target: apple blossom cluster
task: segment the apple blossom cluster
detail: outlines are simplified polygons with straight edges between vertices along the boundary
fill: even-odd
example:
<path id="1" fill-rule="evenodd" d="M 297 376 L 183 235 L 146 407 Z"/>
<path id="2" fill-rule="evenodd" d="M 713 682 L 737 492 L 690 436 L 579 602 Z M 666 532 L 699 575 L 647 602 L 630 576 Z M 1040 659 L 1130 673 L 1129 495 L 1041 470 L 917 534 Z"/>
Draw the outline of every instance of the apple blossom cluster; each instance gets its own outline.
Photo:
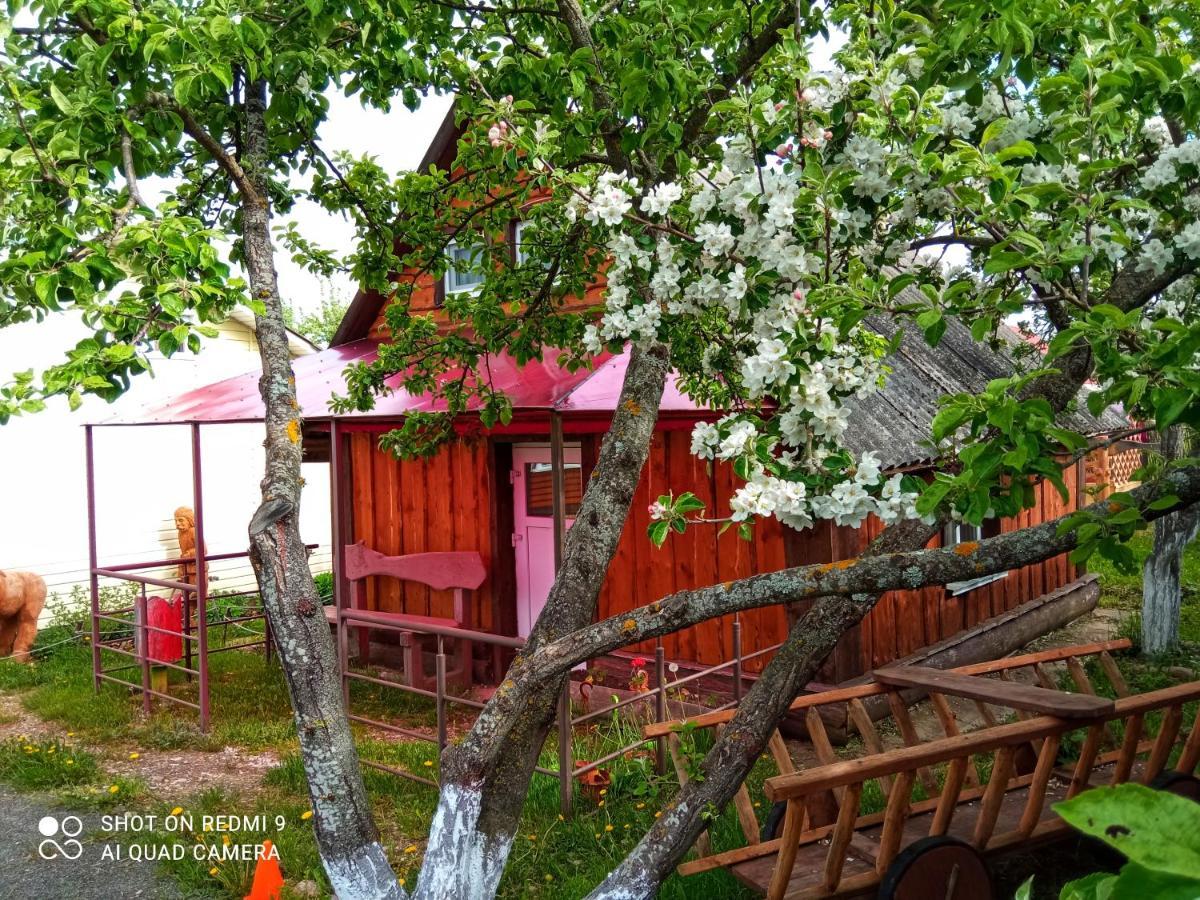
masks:
<path id="1" fill-rule="evenodd" d="M 568 216 L 610 228 L 606 302 L 601 320 L 586 327 L 584 342 L 590 353 L 626 341 L 645 346 L 666 336 L 669 328 L 682 322 L 707 322 L 715 333 L 704 363 L 712 379 L 736 380 L 741 398 L 774 412 L 766 417 L 734 412 L 714 424 L 700 423 L 693 432 L 692 453 L 737 465 L 746 482 L 731 499 L 734 522 L 770 515 L 792 528 L 810 527 L 817 518 L 854 526 L 873 513 L 888 522 L 914 515 L 915 493 L 903 490 L 899 476 L 884 480 L 875 455 L 865 453 L 856 463 L 840 445 L 851 415 L 850 401 L 877 389 L 884 375 L 881 339 L 860 325 L 841 326 L 835 305 L 813 299 L 812 286 L 823 262 L 800 231 L 801 172 L 781 159 L 759 166 L 750 139 L 737 135 L 724 143 L 722 159 L 683 182 L 656 183 L 645 189 L 622 173 L 604 172 L 587 195 L 568 206 Z M 847 163 L 875 181 L 862 188 L 867 196 L 886 189 L 882 153 L 864 139 L 847 150 Z M 712 357 L 724 353 L 720 370 Z M 634 216 L 639 227 L 623 227 Z"/>

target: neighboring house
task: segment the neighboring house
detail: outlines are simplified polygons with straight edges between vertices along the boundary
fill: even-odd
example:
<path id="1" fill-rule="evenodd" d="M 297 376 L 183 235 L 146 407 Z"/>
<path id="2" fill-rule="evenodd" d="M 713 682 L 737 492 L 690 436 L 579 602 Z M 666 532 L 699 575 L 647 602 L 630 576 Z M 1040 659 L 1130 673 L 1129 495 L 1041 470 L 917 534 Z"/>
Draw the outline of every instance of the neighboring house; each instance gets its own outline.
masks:
<path id="1" fill-rule="evenodd" d="M 252 314 L 239 309 L 218 327 L 218 337 L 206 340 L 200 355 L 181 352 L 169 358 L 153 355 L 153 373 L 136 377 L 128 394 L 111 404 L 90 396 L 74 414 L 58 401 L 41 413 L 12 419 L 0 432 L 0 569 L 29 570 L 44 576 L 50 592 L 66 600 L 75 586 L 87 590 L 88 550 L 85 500 L 84 423 L 136 417 L 138 409 L 201 384 L 249 371 L 260 364 Z M 190 436 L 184 428 L 96 428 L 98 547 L 102 563 L 117 564 L 175 557 L 178 550 L 172 512 L 179 506 L 191 506 Z M 247 522 L 260 501 L 259 482 L 263 474 L 262 425 L 242 424 L 204 434 L 206 511 L 209 552 L 245 550 Z M 45 364 L 48 354 L 62 352 L 82 336 L 78 321 L 65 316 L 0 330 L 0 358 L 6 373 Z M 328 484 L 324 467 L 310 467 L 308 493 L 313 513 L 306 517 L 307 539 L 321 545 L 315 565 L 329 568 Z M 253 574 L 244 560 L 211 564 L 213 592 L 253 587 Z M 295 358 L 316 352 L 304 337 L 291 335 L 291 349 Z"/>
<path id="2" fill-rule="evenodd" d="M 382 318 L 387 298 L 363 291 L 350 306 L 329 350 L 295 362 L 308 458 L 338 459 L 334 540 L 343 545 L 359 541 L 387 555 L 437 551 L 479 551 L 489 576 L 473 597 L 469 627 L 497 634 L 525 636 L 545 601 L 553 576 L 550 436 L 552 419 L 561 421 L 565 440 L 565 500 L 568 525 L 595 461 L 620 391 L 627 355 L 607 357 L 591 372 L 568 373 L 550 360 L 519 367 L 507 356 L 492 357 L 486 367 L 495 387 L 510 395 L 514 412 L 511 424 L 487 430 L 471 412 L 462 417 L 459 437 L 430 458 L 403 462 L 378 449 L 378 437 L 413 411 L 430 409 L 429 399 L 394 390 L 369 413 L 334 417 L 327 408 L 329 394 L 343 390 L 346 364 L 372 359 L 386 332 Z M 616 615 L 682 589 L 709 585 L 790 565 L 829 562 L 858 555 L 882 527 L 873 519 L 857 530 L 820 522 L 805 532 L 792 532 L 770 519 L 756 526 L 752 542 L 712 526 L 695 527 L 656 550 L 646 536 L 649 504 L 667 490 L 695 492 L 715 515 L 727 514 L 735 477 L 727 465 L 709 466 L 689 453 L 691 424 L 717 415 L 690 402 L 670 382 L 651 451 L 600 600 L 599 617 Z M 952 322 L 938 348 L 930 349 L 919 336 L 908 335 L 888 362 L 893 371 L 884 390 L 858 403 L 847 441 L 854 451 L 876 450 L 888 468 L 920 473 L 929 469 L 928 430 L 940 396 L 958 391 L 980 392 L 991 379 L 1013 373 L 1014 357 L 976 344 L 962 326 Z M 843 680 L 926 646 L 1070 583 L 1079 574 L 1065 556 L 997 576 L 943 587 L 887 594 L 863 623 L 844 638 L 826 670 L 828 680 Z M 263 415 L 251 375 L 204 387 L 150 413 L 157 421 L 255 420 Z M 369 610 L 441 617 L 450 615 L 450 595 L 390 579 L 368 579 L 365 604 Z M 1048 484 L 1040 488 L 1037 506 L 1013 520 L 994 521 L 982 530 L 956 525 L 934 542 L 959 543 L 1053 518 L 1075 507 L 1083 481 L 1078 466 L 1065 477 L 1072 493 L 1065 503 Z M 663 639 L 667 658 L 687 664 L 712 665 L 732 657 L 730 621 L 709 622 Z M 787 612 L 779 606 L 741 615 L 742 653 L 777 645 L 786 636 Z M 437 311 L 445 292 L 471 288 L 452 266 L 443 280 L 403 271 L 396 278 L 416 280 L 410 303 L 414 312 Z M 1104 434 L 1125 425 L 1119 416 L 1064 415 L 1064 424 L 1086 434 Z M 448 119 L 421 167 L 450 164 L 456 133 Z M 892 323 L 878 320 L 870 326 L 890 335 Z M 603 289 L 599 286 L 582 301 L 595 303 Z M 746 668 L 761 669 L 762 655 Z"/>

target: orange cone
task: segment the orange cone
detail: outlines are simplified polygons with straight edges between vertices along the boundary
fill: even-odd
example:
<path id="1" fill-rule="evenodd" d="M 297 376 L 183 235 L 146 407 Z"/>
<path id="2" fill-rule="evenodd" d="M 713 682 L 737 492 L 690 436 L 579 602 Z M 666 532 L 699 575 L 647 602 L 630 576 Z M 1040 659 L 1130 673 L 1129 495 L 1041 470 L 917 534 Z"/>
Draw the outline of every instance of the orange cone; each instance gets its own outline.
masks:
<path id="1" fill-rule="evenodd" d="M 246 896 L 245 900 L 279 900 L 284 881 L 278 860 L 272 853 L 272 844 L 271 840 L 265 840 L 263 844 L 264 852 L 263 857 L 259 859 L 256 867 L 250 893 Z"/>

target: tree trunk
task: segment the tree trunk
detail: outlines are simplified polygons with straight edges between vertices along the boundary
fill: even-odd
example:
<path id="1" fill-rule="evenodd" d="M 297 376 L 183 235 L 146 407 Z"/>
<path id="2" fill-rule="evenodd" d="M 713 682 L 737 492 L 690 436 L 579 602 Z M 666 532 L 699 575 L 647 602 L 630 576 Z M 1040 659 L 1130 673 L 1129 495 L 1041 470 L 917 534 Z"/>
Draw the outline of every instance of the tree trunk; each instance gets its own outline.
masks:
<path id="1" fill-rule="evenodd" d="M 494 897 L 511 846 L 537 758 L 546 739 L 568 674 L 519 687 L 507 676 L 481 713 L 465 740 L 443 755 L 443 784 L 416 895 L 425 899 Z M 669 365 L 669 349 L 660 343 L 645 350 L 633 349 L 617 409 L 574 523 L 565 539 L 561 567 L 525 647 L 514 660 L 509 671 L 518 672 L 543 646 L 589 624 L 594 617 L 597 598 L 626 522 L 632 499 L 650 448 Z"/>
<path id="2" fill-rule="evenodd" d="M 1144 565 L 1143 579 L 1142 635 L 1143 653 L 1160 654 L 1175 649 L 1179 642 L 1179 624 L 1182 595 L 1181 570 L 1184 550 L 1200 531 L 1200 507 L 1193 506 L 1169 514 L 1153 522 L 1153 548 Z M 1162 452 L 1165 460 L 1170 461 L 1186 455 L 1187 435 L 1183 426 L 1173 426 L 1162 434 Z"/>
<path id="3" fill-rule="evenodd" d="M 262 503 L 250 523 L 251 557 L 263 604 L 287 681 L 314 812 L 313 819 L 321 858 L 335 893 L 346 900 L 403 897 L 378 839 L 343 701 L 335 648 L 308 564 L 307 553 L 298 528 L 301 485 L 301 426 L 271 242 L 266 159 L 265 83 L 248 86 L 244 110 L 243 163 L 256 196 L 241 196 L 244 259 L 253 296 L 266 308 L 255 319 L 263 372 L 260 389 L 265 409 L 266 472 L 262 484 Z"/>

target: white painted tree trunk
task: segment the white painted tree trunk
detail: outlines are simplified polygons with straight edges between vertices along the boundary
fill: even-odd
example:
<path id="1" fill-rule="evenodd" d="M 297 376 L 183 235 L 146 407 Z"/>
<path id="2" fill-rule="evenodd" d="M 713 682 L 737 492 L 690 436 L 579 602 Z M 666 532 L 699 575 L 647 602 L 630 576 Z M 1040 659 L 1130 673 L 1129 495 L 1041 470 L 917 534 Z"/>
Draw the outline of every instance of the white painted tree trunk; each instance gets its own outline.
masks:
<path id="1" fill-rule="evenodd" d="M 1179 624 L 1182 595 L 1181 574 L 1183 552 L 1200 530 L 1200 508 L 1190 507 L 1168 514 L 1153 523 L 1153 549 L 1144 566 L 1143 577 L 1142 634 L 1143 651 L 1148 654 L 1160 654 L 1174 649 L 1179 643 Z M 1183 429 L 1177 425 L 1164 432 L 1162 442 L 1163 456 L 1169 461 L 1183 456 L 1186 442 Z"/>

